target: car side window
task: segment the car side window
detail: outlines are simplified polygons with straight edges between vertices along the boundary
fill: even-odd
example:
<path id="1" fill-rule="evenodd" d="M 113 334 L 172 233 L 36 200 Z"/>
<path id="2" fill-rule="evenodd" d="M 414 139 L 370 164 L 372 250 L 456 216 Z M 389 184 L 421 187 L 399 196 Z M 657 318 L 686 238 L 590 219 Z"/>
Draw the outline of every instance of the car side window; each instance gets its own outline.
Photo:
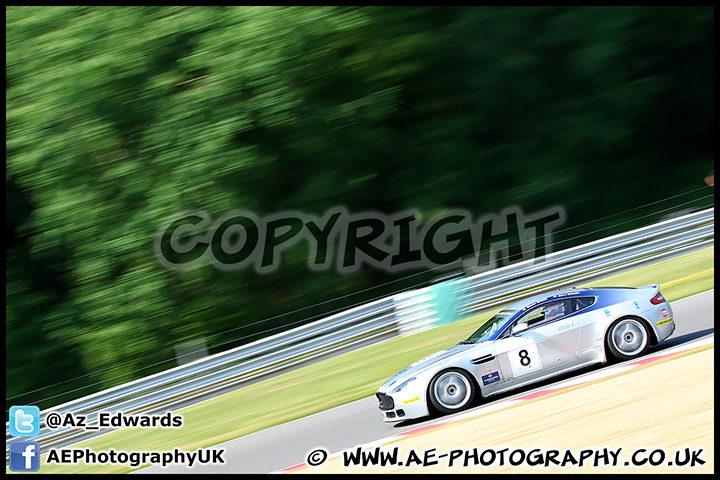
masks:
<path id="1" fill-rule="evenodd" d="M 548 303 L 536 307 L 529 311 L 518 320 L 515 324 L 528 323 L 528 328 L 532 328 L 556 320 L 572 313 L 575 304 L 574 300 L 566 299 Z"/>
<path id="2" fill-rule="evenodd" d="M 542 322 L 544 319 L 544 312 L 545 306 L 540 306 L 542 307 L 537 307 L 531 310 L 517 322 L 518 324 L 527 323 L 529 328 L 537 324 Z"/>
<path id="3" fill-rule="evenodd" d="M 574 299 L 574 305 L 573 312 L 579 311 L 592 305 L 595 303 L 595 297 L 580 297 Z"/>
<path id="4" fill-rule="evenodd" d="M 505 330 L 497 339 L 507 338 L 512 335 L 512 331 L 515 326 L 520 324 L 527 323 L 529 329 L 554 321 L 574 312 L 576 307 L 575 299 L 564 299 L 537 306 L 533 308 L 524 314 Z M 591 302 L 587 306 L 591 305 L 596 300 L 592 297 L 587 297 Z"/>
<path id="5" fill-rule="evenodd" d="M 531 328 L 558 319 L 567 314 L 566 301 L 559 301 L 557 302 L 553 302 L 533 308 L 517 321 L 517 324 L 527 323 L 529 328 Z"/>
<path id="6" fill-rule="evenodd" d="M 554 303 L 548 305 L 544 310 L 544 321 L 550 321 L 558 319 L 562 317 L 566 314 L 566 302 L 562 302 Z"/>

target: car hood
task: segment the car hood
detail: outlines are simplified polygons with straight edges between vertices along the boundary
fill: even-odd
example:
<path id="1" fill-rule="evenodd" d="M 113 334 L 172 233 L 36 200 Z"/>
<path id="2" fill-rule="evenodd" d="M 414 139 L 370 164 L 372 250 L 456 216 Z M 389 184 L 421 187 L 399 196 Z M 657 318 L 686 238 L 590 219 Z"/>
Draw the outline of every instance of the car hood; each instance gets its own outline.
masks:
<path id="1" fill-rule="evenodd" d="M 487 344 L 487 351 L 492 351 L 492 342 L 482 342 L 478 344 L 457 344 L 423 358 L 397 373 L 381 386 L 383 389 L 388 388 L 395 388 L 407 379 L 417 375 L 424 370 L 445 359 L 452 356 L 463 352 L 467 350 L 477 348 Z M 478 349 L 479 355 L 486 349 Z"/>

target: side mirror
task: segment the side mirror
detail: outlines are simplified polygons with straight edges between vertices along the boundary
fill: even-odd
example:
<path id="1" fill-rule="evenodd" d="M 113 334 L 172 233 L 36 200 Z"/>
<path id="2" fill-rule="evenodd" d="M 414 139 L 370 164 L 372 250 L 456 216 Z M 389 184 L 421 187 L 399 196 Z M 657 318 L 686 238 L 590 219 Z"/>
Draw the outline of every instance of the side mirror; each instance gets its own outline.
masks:
<path id="1" fill-rule="evenodd" d="M 512 334 L 514 335 L 522 332 L 528 329 L 529 327 L 527 323 L 516 324 L 512 329 Z"/>

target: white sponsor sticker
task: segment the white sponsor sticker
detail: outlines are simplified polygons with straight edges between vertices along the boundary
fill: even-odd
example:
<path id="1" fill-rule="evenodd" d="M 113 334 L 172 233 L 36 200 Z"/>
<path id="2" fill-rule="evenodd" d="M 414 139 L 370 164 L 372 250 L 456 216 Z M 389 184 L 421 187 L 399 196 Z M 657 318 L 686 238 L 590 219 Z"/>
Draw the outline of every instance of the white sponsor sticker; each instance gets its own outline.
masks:
<path id="1" fill-rule="evenodd" d="M 513 372 L 513 376 L 516 377 L 539 371 L 542 367 L 536 344 L 532 338 L 518 338 L 514 339 L 513 349 L 508 351 L 508 356 Z M 521 343 L 519 346 L 517 343 Z"/>
<path id="2" fill-rule="evenodd" d="M 638 302 L 636 301 L 627 301 L 620 304 L 620 307 L 626 312 L 637 312 L 641 310 L 641 308 Z"/>

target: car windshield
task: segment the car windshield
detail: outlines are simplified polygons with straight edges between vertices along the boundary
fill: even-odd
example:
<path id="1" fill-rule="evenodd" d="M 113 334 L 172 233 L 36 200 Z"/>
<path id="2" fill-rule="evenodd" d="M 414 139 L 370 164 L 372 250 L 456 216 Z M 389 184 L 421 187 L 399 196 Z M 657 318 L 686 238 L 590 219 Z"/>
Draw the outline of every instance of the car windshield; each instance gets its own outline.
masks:
<path id="1" fill-rule="evenodd" d="M 489 340 L 505 323 L 509 318 L 517 312 L 517 310 L 503 310 L 487 321 L 466 340 L 460 343 L 467 344 L 471 344 Z"/>

